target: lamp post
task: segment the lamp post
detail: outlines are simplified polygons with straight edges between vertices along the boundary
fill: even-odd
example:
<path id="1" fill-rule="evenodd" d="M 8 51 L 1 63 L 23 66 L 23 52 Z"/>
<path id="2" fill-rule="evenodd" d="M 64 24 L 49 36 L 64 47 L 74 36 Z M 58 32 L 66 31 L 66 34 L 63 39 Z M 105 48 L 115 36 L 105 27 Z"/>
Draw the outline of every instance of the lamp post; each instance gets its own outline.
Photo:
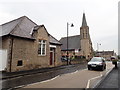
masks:
<path id="1" fill-rule="evenodd" d="M 98 43 L 97 44 L 97 52 L 99 49 L 99 45 L 102 45 Z"/>
<path id="2" fill-rule="evenodd" d="M 99 45 L 102 45 L 98 43 L 97 44 L 97 49 L 98 55 L 100 55 L 99 52 Z"/>
<path id="3" fill-rule="evenodd" d="M 73 27 L 74 27 L 73 23 L 69 24 L 67 21 L 67 65 L 69 65 L 69 61 L 68 59 L 69 55 L 68 52 L 69 47 L 68 42 L 69 44 L 68 38 L 69 30 L 68 32 L 69 26 L 70 24 L 72 28 Z"/>

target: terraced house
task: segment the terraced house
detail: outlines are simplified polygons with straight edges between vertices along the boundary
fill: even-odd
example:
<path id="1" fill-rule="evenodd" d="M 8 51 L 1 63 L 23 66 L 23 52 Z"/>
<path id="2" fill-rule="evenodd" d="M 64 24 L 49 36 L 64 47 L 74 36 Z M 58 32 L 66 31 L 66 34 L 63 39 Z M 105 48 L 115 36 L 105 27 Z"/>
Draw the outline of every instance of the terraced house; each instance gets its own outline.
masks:
<path id="1" fill-rule="evenodd" d="M 28 18 L 29 17 L 24 16 L 19 18 L 1 25 L 0 27 L 1 27 L 0 31 L 2 31 L 2 35 L 0 35 L 0 38 L 2 38 L 2 44 L 1 49 L 0 51 L 4 54 L 2 55 L 3 67 L 2 67 L 5 71 L 9 72 L 13 72 L 18 71 L 28 70 L 47 67 L 52 67 L 56 66 L 61 65 L 60 55 L 61 49 L 60 50 L 61 43 L 57 40 L 51 35 L 48 33 L 44 25 L 38 25 Z"/>

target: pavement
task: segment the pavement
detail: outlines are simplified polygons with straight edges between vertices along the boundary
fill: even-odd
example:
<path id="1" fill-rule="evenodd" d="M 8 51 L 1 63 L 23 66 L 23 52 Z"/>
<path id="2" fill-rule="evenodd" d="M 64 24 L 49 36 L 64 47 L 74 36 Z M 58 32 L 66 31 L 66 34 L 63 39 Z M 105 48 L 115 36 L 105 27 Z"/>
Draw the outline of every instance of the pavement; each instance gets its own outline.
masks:
<path id="1" fill-rule="evenodd" d="M 110 90 L 120 90 L 120 61 L 118 64 L 118 68 L 116 68 L 114 67 L 108 75 L 96 86 L 94 90 L 105 90 L 103 89 Z"/>

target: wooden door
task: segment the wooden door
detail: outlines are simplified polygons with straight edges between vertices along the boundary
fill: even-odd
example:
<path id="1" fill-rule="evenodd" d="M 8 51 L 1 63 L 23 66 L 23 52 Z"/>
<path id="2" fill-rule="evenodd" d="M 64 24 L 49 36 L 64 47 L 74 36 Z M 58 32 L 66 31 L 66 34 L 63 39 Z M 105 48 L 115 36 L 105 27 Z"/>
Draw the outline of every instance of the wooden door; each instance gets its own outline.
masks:
<path id="1" fill-rule="evenodd" d="M 53 63 L 53 52 L 51 50 L 50 55 L 50 65 L 54 64 Z"/>

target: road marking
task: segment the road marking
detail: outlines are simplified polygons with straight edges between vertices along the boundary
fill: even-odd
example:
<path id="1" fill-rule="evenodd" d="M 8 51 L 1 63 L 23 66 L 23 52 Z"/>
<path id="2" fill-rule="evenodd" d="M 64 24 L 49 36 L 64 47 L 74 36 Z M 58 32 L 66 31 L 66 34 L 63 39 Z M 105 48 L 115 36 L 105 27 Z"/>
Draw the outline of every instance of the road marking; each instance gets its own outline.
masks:
<path id="1" fill-rule="evenodd" d="M 15 87 L 14 88 L 24 87 L 37 84 L 42 83 L 48 82 L 54 80 L 59 77 L 63 75 L 67 75 L 66 74 L 62 74 L 60 75 L 59 75 L 51 79 L 46 80 L 44 81 L 33 83 L 27 85 L 23 85 Z M 71 73 L 66 73 L 69 74 L 74 74 L 78 72 L 79 71 L 83 71 L 88 69 L 83 69 L 81 70 L 76 70 L 75 72 Z M 9 89 L 11 90 L 11 88 Z"/>
<path id="2" fill-rule="evenodd" d="M 108 71 L 108 72 L 105 73 L 104 76 L 108 75 L 112 69 L 111 67 Z M 100 82 L 99 80 L 96 84 L 96 85 L 94 85 L 93 89 L 97 84 L 101 83 Z"/>
<path id="3" fill-rule="evenodd" d="M 80 71 L 84 71 L 88 69 L 83 69 L 81 70 L 77 70 L 71 73 L 72 72 L 63 74 L 59 75 L 62 76 L 70 74 L 74 74 Z"/>
<path id="4" fill-rule="evenodd" d="M 43 81 L 30 84 L 26 85 L 23 85 L 15 87 L 14 88 L 17 88 L 24 87 L 37 84 L 42 83 L 48 82 L 53 80 L 61 76 L 59 75 L 51 79 Z M 12 88 L 8 89 L 11 90 Z"/>
<path id="5" fill-rule="evenodd" d="M 78 72 L 78 70 L 74 71 L 76 72 L 70 73 L 68 74 L 74 74 Z"/>
<path id="6" fill-rule="evenodd" d="M 59 75 L 51 79 L 43 81 L 30 84 L 26 85 L 27 86 L 38 84 L 39 84 L 51 81 L 61 76 Z"/>
<path id="7" fill-rule="evenodd" d="M 19 86 L 12 88 L 7 89 L 10 90 L 21 88 L 27 86 L 25 85 L 20 85 L 22 86 Z"/>
<path id="8" fill-rule="evenodd" d="M 100 76 L 95 77 L 88 80 L 87 87 L 85 88 L 90 88 L 90 81 L 93 80 L 97 78 L 99 78 L 103 76 L 101 72 L 100 71 Z"/>
<path id="9" fill-rule="evenodd" d="M 90 88 L 90 81 L 101 77 L 104 75 L 102 73 L 104 72 L 100 72 L 100 76 L 95 77 L 88 80 L 88 82 L 86 88 Z M 113 69 L 111 68 L 108 69 L 110 70 L 106 69 L 109 70 L 104 74 L 105 76 L 109 74 L 108 73 Z M 101 81 L 97 82 L 96 86 L 99 82 L 100 82 Z"/>
<path id="10" fill-rule="evenodd" d="M 81 70 L 76 70 L 76 71 L 72 73 L 62 74 L 55 77 L 51 79 L 43 81 L 30 84 L 26 85 L 27 86 L 38 84 L 44 83 L 47 82 L 54 80 L 59 77 L 65 75 L 70 74 L 74 74 L 78 72 L 79 71 L 83 71 L 88 69 L 83 69 Z"/>
<path id="11" fill-rule="evenodd" d="M 59 75 L 51 79 L 40 82 L 38 83 L 43 83 L 51 81 L 61 76 Z"/>

